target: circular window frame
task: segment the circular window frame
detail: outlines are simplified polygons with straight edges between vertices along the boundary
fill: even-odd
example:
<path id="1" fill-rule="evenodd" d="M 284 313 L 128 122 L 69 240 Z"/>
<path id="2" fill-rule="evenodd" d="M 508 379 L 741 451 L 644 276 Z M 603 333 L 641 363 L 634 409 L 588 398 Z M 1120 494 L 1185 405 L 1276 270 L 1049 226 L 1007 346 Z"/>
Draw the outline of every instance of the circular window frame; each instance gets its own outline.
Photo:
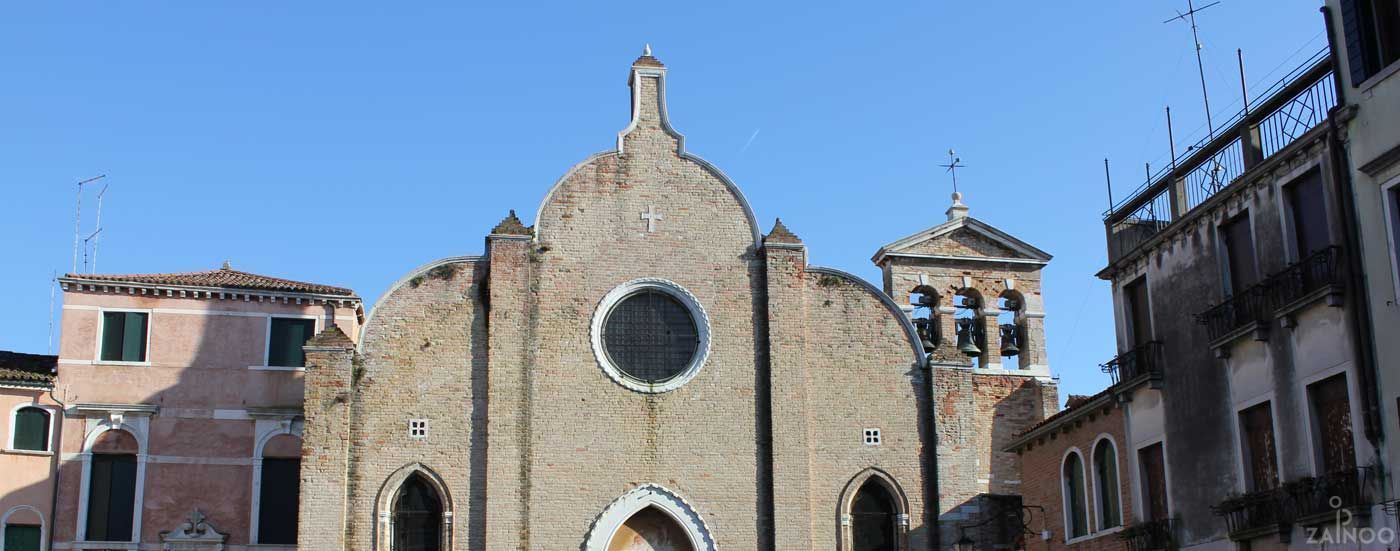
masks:
<path id="1" fill-rule="evenodd" d="M 684 385 L 697 375 L 706 362 L 710 353 L 710 322 L 707 312 L 696 297 L 682 286 L 669 280 L 657 278 L 642 278 L 629 281 L 612 289 L 600 301 L 593 315 L 591 326 L 591 343 L 596 361 L 605 374 L 617 384 L 639 393 L 656 394 L 672 391 Z M 695 326 L 699 342 L 696 351 L 687 365 L 679 374 L 663 382 L 654 384 L 631 376 L 612 362 L 604 346 L 603 331 L 608 316 L 622 300 L 643 291 L 657 291 L 665 293 L 680 302 L 690 313 Z"/>

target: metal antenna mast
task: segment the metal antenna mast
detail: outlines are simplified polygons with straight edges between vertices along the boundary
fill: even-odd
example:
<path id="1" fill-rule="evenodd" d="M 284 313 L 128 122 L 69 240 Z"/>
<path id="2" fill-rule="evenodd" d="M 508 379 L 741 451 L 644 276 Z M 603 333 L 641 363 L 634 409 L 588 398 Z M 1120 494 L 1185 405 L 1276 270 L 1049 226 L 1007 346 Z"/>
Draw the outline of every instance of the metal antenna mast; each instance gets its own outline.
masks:
<path id="1" fill-rule="evenodd" d="M 50 275 L 52 276 L 49 282 L 50 286 L 49 322 L 48 327 L 48 341 L 47 354 L 53 354 L 53 337 L 54 315 L 54 309 L 57 281 L 57 276 L 56 271 Z"/>
<path id="2" fill-rule="evenodd" d="M 1178 16 L 1164 21 L 1164 23 L 1170 23 L 1178 20 L 1189 21 L 1195 47 L 1195 51 L 1206 116 L 1209 137 L 1213 139 L 1213 126 L 1201 55 L 1202 45 L 1199 40 L 1195 14 L 1220 3 L 1219 0 L 1198 8 L 1194 8 L 1193 0 L 1188 0 L 1188 11 L 1184 13 L 1178 11 Z"/>
<path id="3" fill-rule="evenodd" d="M 79 252 L 80 248 L 83 244 L 81 233 L 81 209 L 83 190 L 83 185 L 105 178 L 105 174 L 78 182 L 75 209 L 75 224 L 72 265 L 71 273 L 78 273 L 78 266 Z"/>
<path id="4" fill-rule="evenodd" d="M 102 209 L 103 199 L 108 186 L 104 184 L 104 186 L 97 196 L 98 200 L 96 216 L 96 228 L 88 237 L 84 239 L 84 268 L 87 273 L 96 273 L 96 268 L 99 236 L 103 229 L 101 222 Z M 91 245 L 91 264 L 88 263 L 88 254 L 89 242 Z"/>

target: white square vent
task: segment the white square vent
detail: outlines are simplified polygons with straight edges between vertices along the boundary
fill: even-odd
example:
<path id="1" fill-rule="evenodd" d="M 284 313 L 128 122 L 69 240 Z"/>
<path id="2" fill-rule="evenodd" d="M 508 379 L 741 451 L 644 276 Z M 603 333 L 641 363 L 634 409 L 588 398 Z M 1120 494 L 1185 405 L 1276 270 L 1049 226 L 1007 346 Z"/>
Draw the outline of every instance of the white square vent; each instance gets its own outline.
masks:
<path id="1" fill-rule="evenodd" d="M 428 434 L 429 420 L 427 419 L 411 419 L 409 422 L 409 437 L 416 439 L 421 439 L 426 438 Z"/>
<path id="2" fill-rule="evenodd" d="M 877 446 L 881 444 L 881 432 L 879 428 L 866 428 L 863 432 L 864 444 L 868 446 Z"/>

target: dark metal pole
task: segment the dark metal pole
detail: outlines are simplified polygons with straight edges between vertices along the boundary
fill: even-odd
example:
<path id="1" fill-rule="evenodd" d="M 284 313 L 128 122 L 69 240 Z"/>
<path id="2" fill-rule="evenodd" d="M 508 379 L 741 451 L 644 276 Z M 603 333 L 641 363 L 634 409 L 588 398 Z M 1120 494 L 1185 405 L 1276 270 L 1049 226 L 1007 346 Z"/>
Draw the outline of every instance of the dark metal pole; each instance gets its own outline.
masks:
<path id="1" fill-rule="evenodd" d="M 1174 139 L 1170 106 L 1166 106 L 1167 127 L 1168 133 L 1172 167 L 1176 168 L 1176 157 Z"/>
<path id="2" fill-rule="evenodd" d="M 1201 45 L 1198 37 L 1196 21 L 1194 15 L 1195 9 L 1191 0 L 1188 0 L 1188 13 L 1190 20 L 1198 65 L 1198 72 L 1200 79 L 1207 121 L 1208 131 L 1208 139 L 1213 139 L 1213 125 L 1203 68 L 1203 62 L 1201 56 Z"/>
<path id="3" fill-rule="evenodd" d="M 1106 157 L 1104 160 L 1104 169 L 1108 196 L 1109 210 L 1110 215 L 1114 209 L 1115 204 L 1113 199 L 1111 183 L 1111 179 L 1109 171 L 1109 161 Z"/>
<path id="4" fill-rule="evenodd" d="M 1237 55 L 1239 71 L 1241 90 L 1244 107 L 1242 112 L 1247 116 L 1249 112 L 1249 101 L 1247 91 L 1245 72 L 1242 55 L 1242 49 L 1237 48 Z"/>

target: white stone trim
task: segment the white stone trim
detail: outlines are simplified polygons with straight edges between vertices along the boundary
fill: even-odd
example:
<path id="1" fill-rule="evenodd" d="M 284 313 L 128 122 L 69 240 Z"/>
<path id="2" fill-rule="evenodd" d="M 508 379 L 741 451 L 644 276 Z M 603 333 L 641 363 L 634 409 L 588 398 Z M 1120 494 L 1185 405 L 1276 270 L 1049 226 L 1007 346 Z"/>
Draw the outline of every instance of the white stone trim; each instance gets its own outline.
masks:
<path id="1" fill-rule="evenodd" d="M 636 392 L 649 393 L 664 393 L 680 387 L 697 375 L 709 357 L 711 332 L 709 316 L 697 297 L 677 283 L 662 278 L 639 278 L 624 283 L 609 291 L 599 302 L 593 315 L 590 334 L 592 347 L 597 362 L 606 375 L 618 384 Z M 690 312 L 696 328 L 699 342 L 696 352 L 687 366 L 680 374 L 659 384 L 652 384 L 635 379 L 613 364 L 605 349 L 602 334 L 607 317 L 614 307 L 624 299 L 646 289 L 663 292 L 681 302 Z"/>
<path id="2" fill-rule="evenodd" d="M 9 433 L 4 451 L 16 453 L 31 453 L 46 452 L 51 455 L 55 448 L 54 442 L 56 422 L 59 412 L 56 407 L 30 402 L 23 402 L 12 407 L 9 416 Z M 49 418 L 49 425 L 43 450 L 19 450 L 15 448 L 15 441 L 17 422 L 16 416 L 20 410 L 30 407 L 47 411 Z"/>
<path id="3" fill-rule="evenodd" d="M 421 475 L 437 492 L 442 506 L 441 549 L 446 550 L 454 549 L 454 502 L 446 483 L 438 474 L 421 463 L 415 462 L 400 468 L 388 477 L 380 489 L 376 500 L 373 514 L 374 530 L 372 551 L 388 551 L 392 549 L 393 533 L 393 504 L 404 482 L 414 475 Z"/>
<path id="4" fill-rule="evenodd" d="M 902 488 L 890 474 L 878 468 L 872 467 L 862 471 L 849 480 L 843 489 L 838 501 L 840 525 L 839 551 L 850 551 L 853 547 L 853 526 L 851 511 L 855 498 L 861 488 L 872 479 L 880 482 L 893 499 L 897 521 L 895 537 L 895 551 L 909 551 L 908 534 L 910 523 L 910 508 L 907 496 Z"/>
<path id="5" fill-rule="evenodd" d="M 1087 471 L 1089 462 L 1082 451 L 1076 446 L 1071 446 L 1063 452 L 1057 475 L 1059 483 L 1062 500 L 1061 504 L 1063 540 L 1067 544 L 1071 542 L 1086 539 L 1094 534 L 1089 501 L 1089 497 L 1091 479 Z M 1072 536 L 1071 502 L 1073 498 L 1069 490 L 1068 480 L 1064 476 L 1067 459 L 1073 454 L 1079 458 L 1081 479 L 1083 483 L 1082 488 L 1085 494 L 1083 504 L 1086 515 L 1085 535 L 1080 536 Z"/>
<path id="6" fill-rule="evenodd" d="M 321 332 L 324 326 L 322 320 L 323 316 L 313 315 L 267 314 L 265 324 L 264 352 L 263 357 L 265 363 L 261 366 L 249 366 L 249 369 L 256 370 L 281 371 L 305 371 L 305 366 L 274 366 L 270 364 L 270 349 L 271 327 L 274 319 L 313 319 L 313 337 Z"/>
<path id="7" fill-rule="evenodd" d="M 141 522 L 144 505 L 145 474 L 148 461 L 149 415 L 144 410 L 152 406 L 134 406 L 108 405 L 106 420 L 88 416 L 86 431 L 82 445 L 80 457 L 82 463 L 76 534 L 75 548 L 105 548 L 113 542 L 100 542 L 104 545 L 87 545 L 86 531 L 90 492 L 92 447 L 100 434 L 113 430 L 125 431 L 133 436 L 138 444 L 131 545 L 137 545 L 141 540 Z M 76 408 L 81 414 L 93 414 L 103 407 L 96 405 L 81 405 Z M 132 413 L 132 409 L 142 410 L 128 417 L 123 413 Z"/>
<path id="8" fill-rule="evenodd" d="M 258 544 L 259 534 L 261 489 L 264 449 L 267 443 L 276 436 L 285 435 L 291 435 L 299 438 L 303 438 L 304 421 L 299 414 L 289 414 L 278 417 L 257 418 L 255 422 L 255 447 L 251 463 L 253 468 L 252 479 L 251 510 L 249 521 L 249 544 Z"/>
<path id="9" fill-rule="evenodd" d="M 607 506 L 593 522 L 585 539 L 583 551 L 605 551 L 619 528 L 636 513 L 648 507 L 653 507 L 670 517 L 686 532 L 694 551 L 716 551 L 716 544 L 702 516 L 695 508 L 673 491 L 656 484 L 644 484 L 622 495 Z"/>
<path id="10" fill-rule="evenodd" d="M 98 307 L 97 328 L 92 362 L 96 365 L 120 365 L 147 366 L 151 365 L 152 350 L 150 345 L 155 323 L 155 317 L 153 309 L 131 308 L 116 308 Z M 136 362 L 102 360 L 101 351 L 105 330 L 105 316 L 106 312 L 122 312 L 143 313 L 147 314 L 146 323 L 146 341 L 144 349 L 146 359 Z"/>
<path id="11" fill-rule="evenodd" d="M 1400 174 L 1381 185 L 1382 211 L 1385 227 L 1385 242 L 1388 246 L 1387 256 L 1390 260 L 1390 268 L 1394 294 L 1392 298 L 1395 302 L 1400 302 L 1400 256 L 1396 256 L 1400 250 L 1400 227 L 1395 224 L 1396 219 L 1400 219 L 1400 212 L 1396 212 L 1400 207 L 1400 176 Z"/>
<path id="12" fill-rule="evenodd" d="M 1100 482 L 1097 478 L 1093 478 L 1094 495 L 1090 501 L 1094 504 L 1094 524 L 1095 532 L 1101 532 L 1121 529 L 1127 524 L 1123 512 L 1122 480 L 1123 474 L 1121 466 L 1123 462 L 1121 452 L 1111 434 L 1101 432 L 1092 443 L 1090 455 L 1091 474 L 1096 477 L 1098 472 L 1097 468 L 1098 460 L 1096 453 L 1100 442 L 1107 441 L 1113 452 L 1115 462 L 1113 466 L 1115 481 L 1112 491 L 1118 495 L 1118 526 L 1104 528 L 1102 525 L 1104 504 L 1102 502 L 1102 495 L 1099 488 Z"/>
<path id="13" fill-rule="evenodd" d="M 49 525 L 42 512 L 33 506 L 21 504 L 13 507 L 0 516 L 0 551 L 5 551 L 4 543 L 5 539 L 4 531 L 7 528 L 10 517 L 15 513 L 24 510 L 30 511 L 39 517 L 40 539 L 40 544 L 39 551 L 47 551 L 48 547 L 48 537 Z"/>

